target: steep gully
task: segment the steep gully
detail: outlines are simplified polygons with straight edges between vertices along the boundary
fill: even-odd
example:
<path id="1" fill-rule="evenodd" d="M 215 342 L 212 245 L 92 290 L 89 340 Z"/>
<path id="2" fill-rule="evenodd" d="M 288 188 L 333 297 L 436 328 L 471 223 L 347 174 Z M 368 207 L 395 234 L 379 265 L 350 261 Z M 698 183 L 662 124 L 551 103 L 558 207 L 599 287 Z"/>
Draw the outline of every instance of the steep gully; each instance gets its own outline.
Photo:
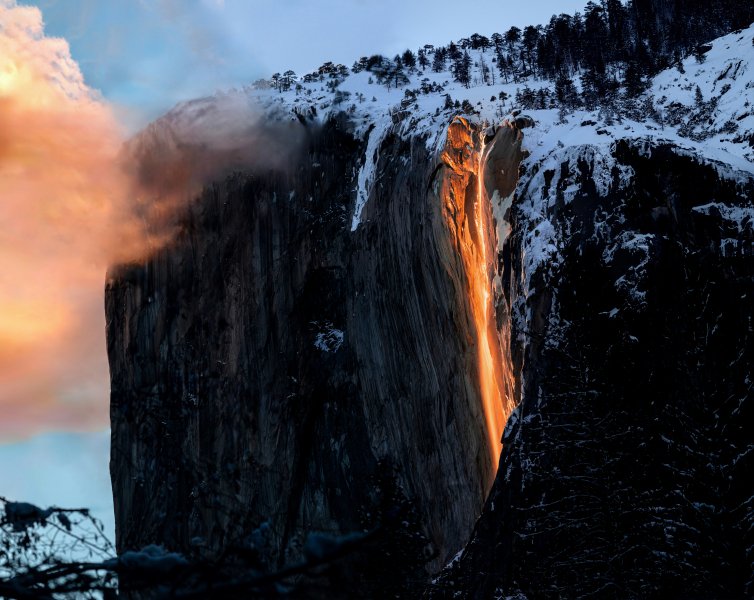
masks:
<path id="1" fill-rule="evenodd" d="M 111 269 L 106 290 L 108 349 L 111 368 L 112 471 L 119 552 L 155 542 L 185 553 L 218 556 L 242 548 L 262 527 L 269 545 L 269 563 L 281 564 L 299 555 L 308 531 L 348 532 L 375 525 L 388 502 L 409 507 L 403 522 L 412 539 L 424 538 L 435 571 L 466 544 L 496 473 L 503 427 L 515 403 L 515 379 L 510 357 L 510 308 L 502 290 L 503 264 L 496 250 L 505 234 L 505 209 L 517 183 L 523 133 L 513 123 L 485 131 L 459 117 L 449 123 L 445 145 L 436 155 L 423 140 L 387 133 L 374 157 L 363 157 L 364 144 L 354 139 L 345 119 L 307 127 L 306 146 L 290 171 L 238 174 L 208 186 L 182 219 L 174 243 L 144 263 Z M 357 232 L 347 231 L 358 169 L 362 161 L 374 159 L 378 183 L 371 189 Z M 405 545 L 405 532 L 392 533 L 387 545 Z"/>

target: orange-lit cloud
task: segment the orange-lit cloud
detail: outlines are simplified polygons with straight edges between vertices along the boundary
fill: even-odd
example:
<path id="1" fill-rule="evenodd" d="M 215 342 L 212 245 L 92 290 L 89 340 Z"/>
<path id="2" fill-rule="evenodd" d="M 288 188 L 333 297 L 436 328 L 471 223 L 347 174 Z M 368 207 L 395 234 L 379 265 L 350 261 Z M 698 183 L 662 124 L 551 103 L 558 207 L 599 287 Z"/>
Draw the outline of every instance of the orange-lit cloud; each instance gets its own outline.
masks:
<path id="1" fill-rule="evenodd" d="M 107 423 L 107 371 L 104 348 L 104 320 L 101 296 L 105 269 L 109 261 L 136 249 L 139 236 L 127 216 L 124 191 L 128 189 L 116 161 L 123 139 L 110 109 L 86 84 L 65 40 L 44 37 L 41 13 L 35 8 L 16 5 L 13 0 L 0 0 L 0 224 L 0 439 L 25 435 L 38 428 L 86 428 Z"/>
<path id="2" fill-rule="evenodd" d="M 17 5 L 15 0 L 0 0 L 0 255 L 0 441 L 20 437 L 42 429 L 86 429 L 106 426 L 108 419 L 108 374 L 105 350 L 103 292 L 106 268 L 113 263 L 143 259 L 170 239 L 176 214 L 199 190 L 201 185 L 230 169 L 283 167 L 303 136 L 303 129 L 297 122 L 271 126 L 262 123 L 244 94 L 231 93 L 183 105 L 125 144 L 112 108 L 95 92 L 88 88 L 65 40 L 45 37 L 39 9 Z"/>

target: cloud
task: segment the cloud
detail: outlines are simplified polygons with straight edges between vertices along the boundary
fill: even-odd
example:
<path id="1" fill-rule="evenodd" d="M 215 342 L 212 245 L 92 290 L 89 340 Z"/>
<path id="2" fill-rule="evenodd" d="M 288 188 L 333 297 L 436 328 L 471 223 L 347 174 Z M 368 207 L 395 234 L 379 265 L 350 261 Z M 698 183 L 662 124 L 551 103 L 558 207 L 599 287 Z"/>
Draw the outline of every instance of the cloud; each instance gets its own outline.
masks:
<path id="1" fill-rule="evenodd" d="M 103 422 L 107 413 L 107 372 L 104 360 L 103 317 L 94 307 L 101 304 L 102 273 L 108 260 L 136 250 L 137 237 L 129 230 L 128 219 L 114 227 L 127 208 L 122 199 L 124 177 L 115 162 L 123 139 L 109 107 L 86 84 L 65 40 L 44 37 L 42 17 L 37 8 L 16 5 L 13 0 L 0 0 L 0 179 L 2 186 L 0 245 L 0 404 L 3 413 L 0 436 L 13 435 L 32 426 L 59 425 L 82 429 Z M 99 317 L 92 328 L 92 314 Z"/>
<path id="2" fill-rule="evenodd" d="M 100 427 L 107 422 L 109 400 L 104 331 L 103 286 L 108 265 L 142 259 L 169 241 L 182 210 L 203 185 L 233 168 L 280 168 L 303 134 L 298 123 L 275 127 L 264 125 L 243 94 L 228 94 L 184 104 L 126 144 L 111 106 L 87 86 L 65 40 L 46 37 L 39 9 L 17 5 L 14 0 L 0 0 L 0 197 L 0 411 L 0 440 L 50 428 L 76 430 Z"/>
<path id="3" fill-rule="evenodd" d="M 223 177 L 232 171 L 274 170 L 283 171 L 290 166 L 305 137 L 305 127 L 285 113 L 278 119 L 263 118 L 244 92 L 231 91 L 183 103 L 150 125 L 126 143 L 124 151 L 124 163 L 134 190 L 133 195 L 138 214 L 144 217 L 151 235 L 164 239 L 170 239 L 170 231 L 166 231 L 166 222 L 157 215 L 167 215 L 167 227 L 176 223 L 176 217 L 192 198 L 196 197 L 204 184 Z"/>

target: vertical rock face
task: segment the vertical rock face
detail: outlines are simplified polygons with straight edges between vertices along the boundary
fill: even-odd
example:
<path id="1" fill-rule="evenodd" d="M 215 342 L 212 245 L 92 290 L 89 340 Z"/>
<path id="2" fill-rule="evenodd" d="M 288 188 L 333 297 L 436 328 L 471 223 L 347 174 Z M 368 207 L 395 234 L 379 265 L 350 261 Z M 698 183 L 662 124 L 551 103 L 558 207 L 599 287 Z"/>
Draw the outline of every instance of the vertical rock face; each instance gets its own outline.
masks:
<path id="1" fill-rule="evenodd" d="M 589 146 L 564 149 L 524 176 L 512 208 L 512 232 L 501 252 L 510 268 L 503 288 L 512 305 L 512 356 L 521 402 L 508 423 L 498 477 L 464 556 L 436 590 L 439 595 L 459 591 L 463 597 L 743 597 L 752 593 L 751 435 L 752 403 L 754 260 L 754 181 L 752 177 L 668 144 L 618 141 L 608 151 Z"/>
<path id="2" fill-rule="evenodd" d="M 208 187 L 186 216 L 176 241 L 145 264 L 114 268 L 107 285 L 108 343 L 112 381 L 112 466 L 119 551 L 157 542 L 183 552 L 217 556 L 244 550 L 265 531 L 271 545 L 270 560 L 281 564 L 298 556 L 308 531 L 344 532 L 382 527 L 393 579 L 416 577 L 417 553 L 435 552 L 429 568 L 438 569 L 472 537 L 462 556 L 431 589 L 439 596 L 488 597 L 739 597 L 752 592 L 751 437 L 744 424 L 751 421 L 754 275 L 754 179 L 675 145 L 638 140 L 555 148 L 519 178 L 523 120 L 483 133 L 463 119 L 455 118 L 439 148 L 427 148 L 426 139 L 388 128 L 379 143 L 356 141 L 344 119 L 308 131 L 304 152 L 291 171 L 240 174 Z M 500 429 L 511 410 L 498 467 Z M 366 198 L 350 231 L 356 197 Z"/>
<path id="3" fill-rule="evenodd" d="M 478 350 L 480 337 L 468 292 L 474 267 L 493 277 L 498 265 L 479 251 L 480 237 L 495 245 L 489 208 L 479 230 L 474 219 L 478 187 L 480 136 L 465 120 L 452 124 L 439 156 L 422 139 L 386 134 L 375 156 L 363 157 L 364 144 L 352 138 L 345 121 L 333 120 L 310 132 L 302 157 L 290 172 L 236 175 L 207 187 L 185 217 L 175 241 L 144 264 L 121 266 L 110 271 L 106 292 L 108 350 L 111 368 L 112 470 L 119 551 L 160 543 L 174 550 L 213 556 L 244 548 L 254 530 L 268 532 L 272 560 L 282 563 L 298 555 L 306 531 L 344 532 L 374 528 L 397 506 L 404 533 L 394 534 L 394 545 L 412 544 L 436 553 L 431 566 L 440 566 L 466 542 L 494 477 L 497 457 L 481 397 Z M 375 161 L 375 180 L 355 233 L 349 231 L 358 171 L 365 161 Z M 515 127 L 498 131 L 496 161 L 509 160 L 508 173 L 517 174 L 521 138 Z M 501 354 L 497 331 L 484 331 Z"/>

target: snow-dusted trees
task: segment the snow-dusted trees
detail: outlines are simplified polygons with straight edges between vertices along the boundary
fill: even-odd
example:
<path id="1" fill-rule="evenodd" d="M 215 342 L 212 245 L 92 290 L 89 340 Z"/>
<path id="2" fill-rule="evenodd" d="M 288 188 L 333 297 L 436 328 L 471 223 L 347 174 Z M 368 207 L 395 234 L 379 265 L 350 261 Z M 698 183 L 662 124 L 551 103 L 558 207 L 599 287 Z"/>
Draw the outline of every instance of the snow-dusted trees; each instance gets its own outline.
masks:
<path id="1" fill-rule="evenodd" d="M 481 81 L 485 84 L 490 85 L 494 84 L 494 72 L 490 68 L 483 56 L 480 56 L 478 64 Z"/>
<path id="2" fill-rule="evenodd" d="M 594 107 L 601 103 L 630 102 L 643 92 L 650 77 L 659 70 L 674 64 L 680 65 L 682 58 L 692 52 L 702 62 L 709 47 L 704 44 L 715 36 L 754 21 L 754 3 L 734 0 L 721 0 L 712 6 L 696 0 L 681 3 L 673 0 L 590 0 L 582 13 L 556 15 L 544 26 L 511 27 L 503 33 L 494 33 L 489 37 L 476 33 L 444 46 L 423 45 L 416 53 L 408 49 L 391 61 L 383 56 L 362 57 L 353 64 L 353 72 L 370 71 L 378 83 L 392 88 L 408 84 L 410 75 L 418 70 L 440 73 L 450 70 L 455 80 L 466 86 L 477 83 L 494 84 L 497 76 L 505 83 L 529 81 L 531 77 L 546 78 L 557 84 L 558 92 L 552 97 L 564 98 L 567 105 L 573 104 L 572 91 L 564 82 L 578 77 L 582 83 L 583 105 Z M 316 71 L 303 77 L 303 83 L 344 78 L 349 72 L 345 66 L 327 62 Z M 268 85 L 282 92 L 297 85 L 293 71 L 274 74 Z M 492 58 L 485 56 L 487 49 L 492 49 Z"/>
<path id="3" fill-rule="evenodd" d="M 443 47 L 435 49 L 432 64 L 432 70 L 435 72 L 441 72 L 445 70 L 446 66 L 446 52 Z"/>
<path id="4" fill-rule="evenodd" d="M 491 37 L 491 43 L 494 50 L 496 54 L 500 54 L 503 49 L 504 40 L 503 36 L 499 33 L 493 33 Z"/>
<path id="5" fill-rule="evenodd" d="M 470 44 L 472 49 L 484 51 L 492 46 L 490 39 L 484 36 L 477 33 L 475 33 L 469 37 Z"/>
<path id="6" fill-rule="evenodd" d="M 369 57 L 363 56 L 357 61 L 355 61 L 350 70 L 354 73 L 358 73 L 363 71 L 367 69 L 369 62 Z"/>
<path id="7" fill-rule="evenodd" d="M 450 61 L 454 61 L 459 60 L 462 56 L 462 50 L 468 49 L 470 42 L 467 40 L 462 40 L 457 44 L 451 41 L 447 47 L 447 56 Z"/>
<path id="8" fill-rule="evenodd" d="M 578 93 L 572 79 L 563 72 L 561 72 L 556 80 L 555 91 L 556 99 L 560 105 L 567 109 L 575 109 L 579 104 L 579 98 Z"/>
<path id="9" fill-rule="evenodd" d="M 608 43 L 608 31 L 604 11 L 602 7 L 590 1 L 587 5 L 584 16 L 584 28 L 582 40 L 583 56 L 584 67 L 592 71 L 597 75 L 604 75 L 606 67 L 606 58 L 605 53 Z"/>
<path id="10" fill-rule="evenodd" d="M 408 84 L 410 80 L 406 74 L 401 56 L 396 55 L 390 68 L 385 81 L 386 86 L 390 89 L 391 86 L 397 88 L 402 86 Z"/>
<path id="11" fill-rule="evenodd" d="M 471 70 L 472 62 L 468 51 L 464 51 L 462 54 L 458 54 L 451 67 L 455 80 L 468 88 L 471 81 Z"/>
<path id="12" fill-rule="evenodd" d="M 405 71 L 403 59 L 400 55 L 396 55 L 393 60 L 391 60 L 381 55 L 374 55 L 366 59 L 362 58 L 359 62 L 359 67 L 372 73 L 377 83 L 381 85 L 385 85 L 388 89 L 405 85 L 409 83 L 409 79 Z"/>
<path id="13" fill-rule="evenodd" d="M 414 70 L 416 66 L 416 57 L 413 52 L 409 49 L 404 51 L 401 57 L 404 66 L 410 71 Z"/>
<path id="14" fill-rule="evenodd" d="M 286 91 L 290 90 L 292 86 L 296 84 L 297 76 L 293 70 L 288 70 L 283 73 L 280 79 L 280 87 L 282 91 Z"/>
<path id="15" fill-rule="evenodd" d="M 524 30 L 522 40 L 522 45 L 523 49 L 522 54 L 527 70 L 534 72 L 536 64 L 535 61 L 535 50 L 537 47 L 540 33 L 538 28 L 533 26 L 527 26 Z"/>
<path id="16" fill-rule="evenodd" d="M 521 30 L 517 27 L 513 26 L 505 34 L 504 39 L 508 46 L 509 53 L 513 52 L 516 45 L 521 39 Z"/>
<path id="17" fill-rule="evenodd" d="M 297 79 L 295 72 L 291 70 L 286 70 L 283 74 L 277 73 L 273 74 L 270 81 L 271 87 L 281 92 L 289 91 L 296 83 Z"/>

